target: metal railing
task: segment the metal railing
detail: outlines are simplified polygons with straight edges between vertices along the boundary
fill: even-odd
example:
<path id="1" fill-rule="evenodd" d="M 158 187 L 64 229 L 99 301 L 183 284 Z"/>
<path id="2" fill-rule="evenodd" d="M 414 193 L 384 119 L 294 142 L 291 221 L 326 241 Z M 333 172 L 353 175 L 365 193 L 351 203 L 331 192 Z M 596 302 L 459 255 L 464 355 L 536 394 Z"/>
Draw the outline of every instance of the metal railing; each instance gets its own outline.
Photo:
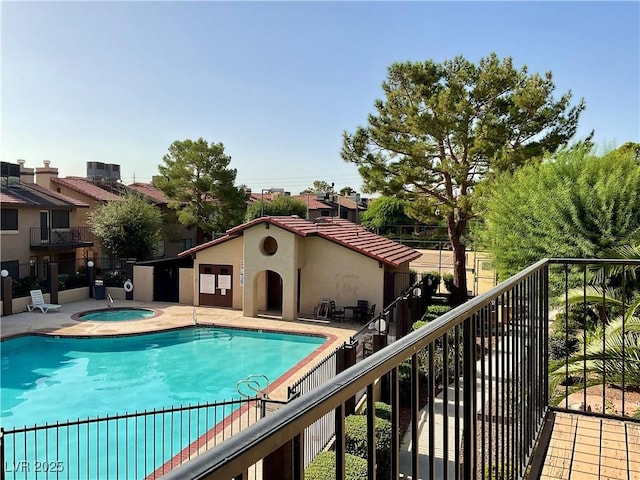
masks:
<path id="1" fill-rule="evenodd" d="M 249 467 L 259 461 L 280 471 L 270 471 L 270 475 L 299 479 L 304 475 L 304 431 L 307 426 L 329 414 L 335 415 L 335 478 L 344 478 L 347 447 L 345 428 L 345 403 L 362 389 L 367 391 L 368 448 L 367 463 L 370 475 L 381 461 L 389 462 L 391 478 L 399 478 L 400 473 L 416 478 L 523 478 L 550 408 L 549 400 L 555 386 L 549 376 L 549 313 L 554 307 L 557 292 L 571 291 L 575 283 L 570 271 L 564 278 L 555 272 L 579 261 L 542 260 L 484 294 L 473 299 L 375 353 L 284 407 L 275 414 L 236 436 L 223 445 L 197 457 L 168 474 L 166 479 L 245 478 Z M 373 385 L 380 378 L 388 380 L 392 430 L 391 447 L 388 458 L 375 457 Z M 412 420 L 408 442 L 400 449 L 399 412 L 407 398 Z M 271 457 L 281 458 L 284 450 L 294 462 L 276 464 Z M 628 356 L 626 368 L 630 377 L 633 358 Z M 428 446 L 426 456 L 418 452 L 425 442 Z M 421 403 L 420 391 L 426 392 L 426 404 Z M 401 472 L 401 455 L 405 460 Z"/>
<path id="2" fill-rule="evenodd" d="M 30 227 L 30 245 L 31 249 L 38 248 L 46 249 L 51 248 L 77 248 L 93 246 L 95 240 L 94 235 L 90 227 L 49 228 Z"/>
<path id="3" fill-rule="evenodd" d="M 0 455 L 3 467 L 0 479 L 77 479 L 158 478 L 176 466 L 221 443 L 264 417 L 265 399 L 260 396 L 250 398 L 199 404 L 101 417 L 14 428 L 0 428 Z"/>

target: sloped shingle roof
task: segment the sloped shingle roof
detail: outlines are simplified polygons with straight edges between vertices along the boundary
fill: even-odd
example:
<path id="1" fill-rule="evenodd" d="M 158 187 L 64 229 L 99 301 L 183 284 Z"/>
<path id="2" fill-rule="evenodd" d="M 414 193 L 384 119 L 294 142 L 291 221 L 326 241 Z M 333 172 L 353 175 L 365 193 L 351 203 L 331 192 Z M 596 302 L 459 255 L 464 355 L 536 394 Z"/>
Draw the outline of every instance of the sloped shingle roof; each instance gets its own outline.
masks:
<path id="1" fill-rule="evenodd" d="M 121 200 L 120 196 L 110 192 L 96 185 L 81 177 L 66 177 L 64 178 L 51 178 L 52 183 L 61 185 L 66 187 L 91 198 L 95 200 L 102 201 Z"/>
<path id="2" fill-rule="evenodd" d="M 157 204 L 167 204 L 168 200 L 161 190 L 150 184 L 146 183 L 140 183 L 138 182 L 128 185 L 129 188 L 147 197 L 153 201 Z"/>
<path id="3" fill-rule="evenodd" d="M 420 257 L 421 253 L 411 248 L 381 236 L 375 234 L 352 222 L 338 218 L 320 219 L 315 222 L 294 216 L 289 217 L 262 217 L 229 230 L 226 236 L 192 248 L 179 254 L 179 257 L 189 255 L 240 236 L 247 229 L 262 223 L 268 223 L 286 230 L 303 237 L 317 236 L 338 244 L 391 266 L 396 267 L 404 263 Z"/>
<path id="4" fill-rule="evenodd" d="M 55 207 L 64 207 L 85 208 L 89 207 L 89 205 L 71 197 L 45 188 L 33 183 L 21 183 L 14 187 L 9 187 L 3 186 L 0 192 L 0 201 L 3 205 L 22 206 Z"/>

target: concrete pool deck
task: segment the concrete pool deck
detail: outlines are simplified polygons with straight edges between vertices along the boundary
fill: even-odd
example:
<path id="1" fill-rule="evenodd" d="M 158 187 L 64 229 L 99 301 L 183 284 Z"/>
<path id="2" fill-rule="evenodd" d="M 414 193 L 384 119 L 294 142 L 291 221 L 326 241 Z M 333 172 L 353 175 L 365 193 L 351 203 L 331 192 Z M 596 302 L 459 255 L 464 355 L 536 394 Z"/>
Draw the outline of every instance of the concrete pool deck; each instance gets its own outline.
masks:
<path id="1" fill-rule="evenodd" d="M 107 322 L 76 320 L 71 317 L 80 312 L 107 308 L 106 302 L 92 299 L 82 301 L 65 304 L 60 310 L 43 313 L 39 311 L 18 313 L 0 318 L 0 339 L 4 340 L 16 336 L 32 333 L 66 336 L 103 336 L 158 332 L 181 327 L 193 326 L 193 306 L 162 302 L 116 301 L 115 308 L 152 308 L 160 313 L 152 318 L 130 321 L 113 321 Z M 322 335 L 328 338 L 326 342 L 285 374 L 269 386 L 269 397 L 279 400 L 285 400 L 287 395 L 287 387 L 296 381 L 328 354 L 348 340 L 359 329 L 360 325 L 345 323 L 332 323 L 327 321 L 305 320 L 289 321 L 268 317 L 244 317 L 241 311 L 228 309 L 209 307 L 195 307 L 198 324 L 210 326 L 230 327 L 267 330 L 288 333 L 311 334 Z"/>

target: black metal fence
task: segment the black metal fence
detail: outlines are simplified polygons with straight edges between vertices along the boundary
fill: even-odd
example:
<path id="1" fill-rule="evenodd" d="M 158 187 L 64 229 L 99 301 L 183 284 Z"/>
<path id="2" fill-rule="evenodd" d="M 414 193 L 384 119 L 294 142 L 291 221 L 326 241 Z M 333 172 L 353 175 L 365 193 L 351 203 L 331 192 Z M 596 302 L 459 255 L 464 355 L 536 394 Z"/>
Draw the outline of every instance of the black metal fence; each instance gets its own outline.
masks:
<path id="1" fill-rule="evenodd" d="M 304 478 L 304 429 L 330 412 L 334 415 L 335 435 L 335 478 L 344 478 L 347 447 L 345 436 L 345 404 L 362 389 L 367 389 L 367 463 L 370 474 L 382 462 L 387 462 L 391 479 L 399 478 L 401 474 L 415 478 L 523 478 L 549 405 L 548 359 L 549 261 L 541 261 L 481 296 L 475 298 L 369 356 L 227 442 L 169 473 L 167 478 L 241 478 L 248 467 L 262 458 L 268 463 L 271 457 L 287 450 L 295 462 L 281 466 L 281 476 L 289 478 Z M 375 382 L 381 378 L 387 378 L 392 429 L 391 444 L 387 459 L 375 455 L 373 392 Z M 400 446 L 400 409 L 410 409 L 411 427 L 407 433 L 410 441 Z M 426 444 L 427 455 L 420 454 L 420 446 Z M 403 310 L 408 308 L 407 300 L 402 300 Z"/>
<path id="2" fill-rule="evenodd" d="M 264 398 L 256 396 L 246 399 L 192 405 L 163 409 L 18 428 L 0 428 L 0 452 L 3 468 L 0 478 L 5 479 L 81 479 L 158 478 L 176 466 L 217 445 L 264 417 Z"/>

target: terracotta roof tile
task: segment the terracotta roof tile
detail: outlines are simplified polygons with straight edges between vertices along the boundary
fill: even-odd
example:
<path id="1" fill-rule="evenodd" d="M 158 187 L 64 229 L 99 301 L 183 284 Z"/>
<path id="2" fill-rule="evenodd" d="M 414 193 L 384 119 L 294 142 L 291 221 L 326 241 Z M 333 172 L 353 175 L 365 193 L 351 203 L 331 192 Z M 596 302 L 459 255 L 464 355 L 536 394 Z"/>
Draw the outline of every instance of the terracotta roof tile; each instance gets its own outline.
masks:
<path id="1" fill-rule="evenodd" d="M 317 236 L 321 237 L 391 266 L 396 267 L 404 263 L 420 257 L 421 253 L 411 248 L 375 234 L 352 222 L 346 220 L 334 218 L 324 218 L 314 222 L 294 216 L 282 217 L 277 216 L 258 218 L 229 230 L 226 234 L 235 238 L 243 233 L 248 228 L 263 223 L 268 223 L 303 237 L 312 236 Z M 227 237 L 222 238 L 200 245 L 178 255 L 180 256 L 191 254 L 219 243 Z"/>
<path id="2" fill-rule="evenodd" d="M 51 182 L 64 186 L 75 191 L 91 198 L 95 200 L 104 201 L 120 200 L 122 198 L 96 185 L 81 177 L 66 177 L 64 178 L 52 178 Z"/>
<path id="3" fill-rule="evenodd" d="M 167 204 L 168 200 L 166 196 L 158 189 L 154 186 L 148 183 L 141 183 L 138 182 L 128 185 L 129 188 L 134 190 L 139 193 L 151 199 L 157 204 Z"/>

